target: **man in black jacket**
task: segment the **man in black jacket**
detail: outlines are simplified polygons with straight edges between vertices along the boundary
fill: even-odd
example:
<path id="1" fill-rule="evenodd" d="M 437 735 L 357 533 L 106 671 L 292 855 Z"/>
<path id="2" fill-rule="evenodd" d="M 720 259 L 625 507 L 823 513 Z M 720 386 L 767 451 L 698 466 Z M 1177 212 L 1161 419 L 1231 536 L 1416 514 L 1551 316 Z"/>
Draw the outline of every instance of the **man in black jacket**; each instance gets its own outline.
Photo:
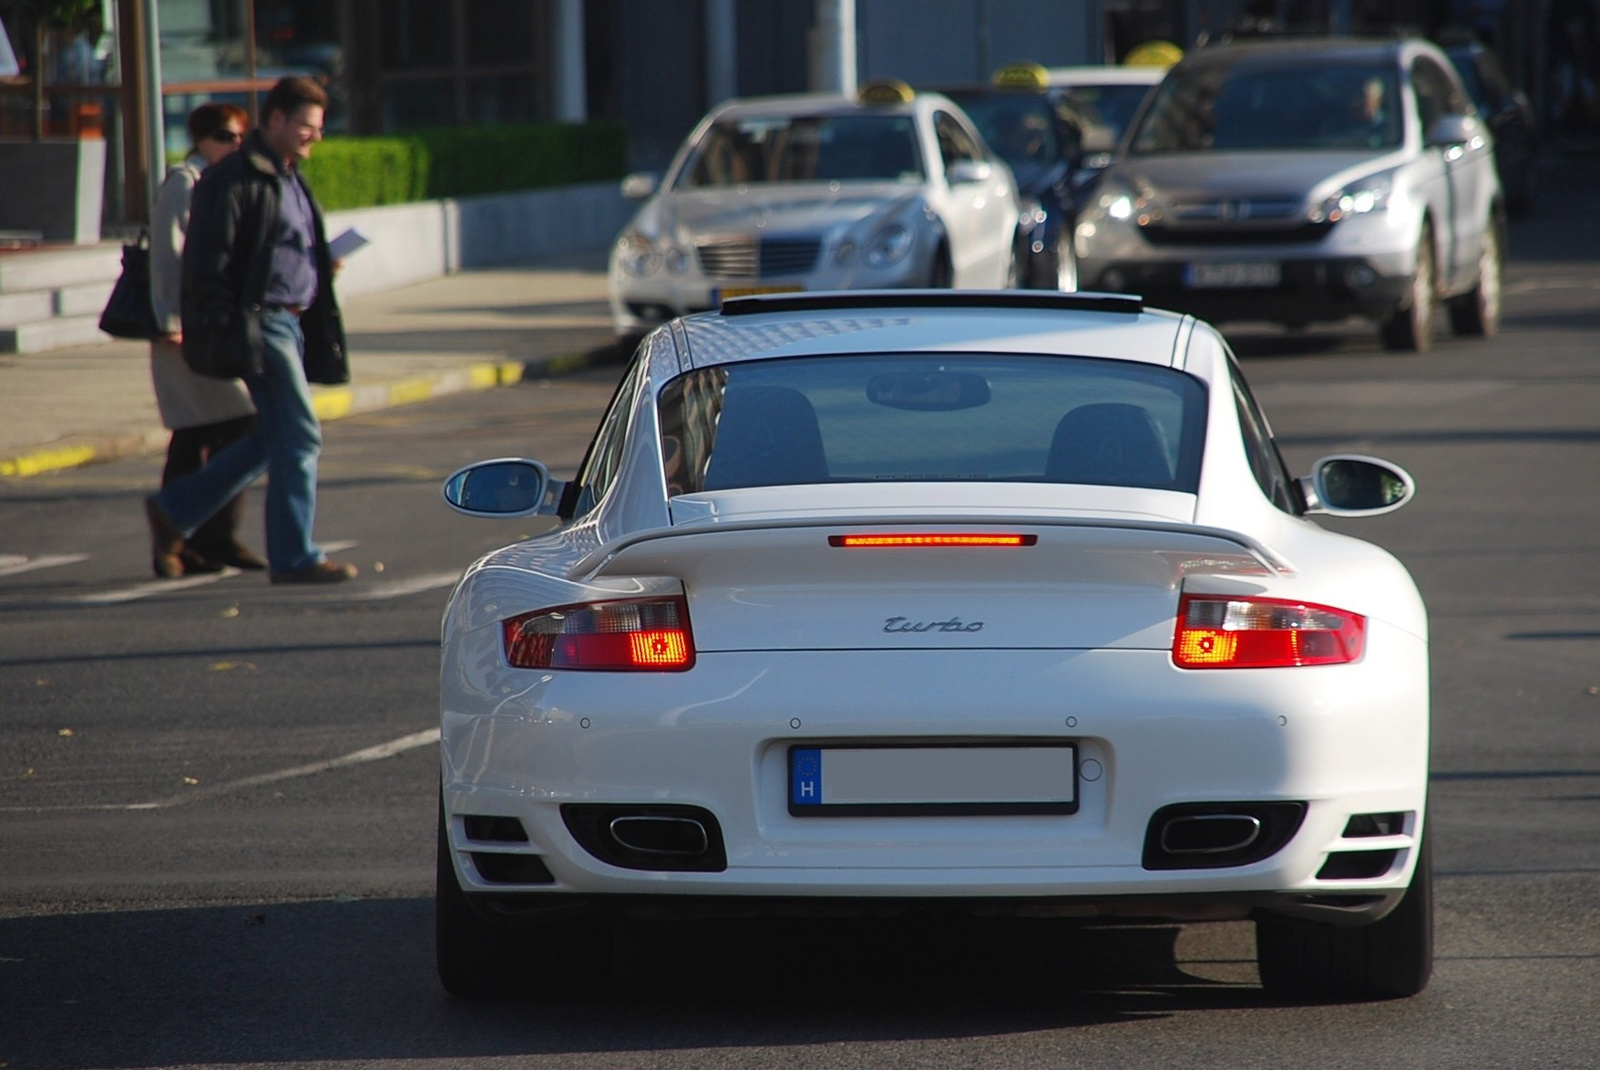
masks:
<path id="1" fill-rule="evenodd" d="M 306 384 L 348 382 L 349 371 L 341 322 L 332 286 L 333 271 L 321 214 L 296 166 L 321 138 L 326 93 L 310 78 L 280 79 L 263 101 L 261 126 L 249 135 L 241 149 L 205 171 L 194 192 L 183 260 L 183 359 L 198 374 L 243 379 L 259 413 L 254 432 L 215 455 L 201 470 L 171 483 L 146 500 L 157 572 L 181 551 L 184 538 L 265 470 L 270 478 L 266 500 L 266 545 L 272 583 L 337 583 L 355 577 L 356 566 L 328 560 L 311 538 L 321 433 Z"/>

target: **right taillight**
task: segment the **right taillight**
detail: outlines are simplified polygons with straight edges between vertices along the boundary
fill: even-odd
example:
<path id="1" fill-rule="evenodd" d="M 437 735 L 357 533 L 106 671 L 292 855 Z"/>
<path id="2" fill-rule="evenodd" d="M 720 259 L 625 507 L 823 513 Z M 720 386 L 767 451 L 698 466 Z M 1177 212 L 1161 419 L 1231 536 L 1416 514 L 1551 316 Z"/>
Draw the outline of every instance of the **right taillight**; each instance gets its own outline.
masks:
<path id="1" fill-rule="evenodd" d="M 685 598 L 676 597 L 660 599 L 636 599 L 556 607 L 513 617 L 502 622 L 506 658 L 513 667 L 608 671 L 683 671 L 693 667 L 695 655 Z"/>
<path id="2" fill-rule="evenodd" d="M 1323 605 L 1275 599 L 1185 595 L 1180 600 L 1172 653 L 1175 664 L 1186 669 L 1284 667 L 1348 663 L 1360 657 L 1364 645 L 1365 617 Z"/>

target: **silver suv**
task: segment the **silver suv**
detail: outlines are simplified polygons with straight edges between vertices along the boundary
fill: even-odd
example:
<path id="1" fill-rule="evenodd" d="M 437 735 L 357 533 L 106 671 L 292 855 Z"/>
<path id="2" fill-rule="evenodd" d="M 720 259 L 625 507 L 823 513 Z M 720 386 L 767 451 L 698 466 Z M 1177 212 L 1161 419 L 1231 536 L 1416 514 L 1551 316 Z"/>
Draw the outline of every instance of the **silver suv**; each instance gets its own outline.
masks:
<path id="1" fill-rule="evenodd" d="M 1216 321 L 1265 320 L 1295 327 L 1359 315 L 1379 323 L 1388 349 L 1423 351 L 1432 348 L 1442 307 L 1457 334 L 1488 336 L 1499 327 L 1504 215 L 1490 132 L 1478 119 L 1454 68 L 1440 49 L 1420 40 L 1321 38 L 1233 44 L 1198 50 L 1171 69 L 1145 106 L 1079 220 L 1075 236 L 1082 289 L 1141 293 L 1149 304 L 1170 307 Z"/>

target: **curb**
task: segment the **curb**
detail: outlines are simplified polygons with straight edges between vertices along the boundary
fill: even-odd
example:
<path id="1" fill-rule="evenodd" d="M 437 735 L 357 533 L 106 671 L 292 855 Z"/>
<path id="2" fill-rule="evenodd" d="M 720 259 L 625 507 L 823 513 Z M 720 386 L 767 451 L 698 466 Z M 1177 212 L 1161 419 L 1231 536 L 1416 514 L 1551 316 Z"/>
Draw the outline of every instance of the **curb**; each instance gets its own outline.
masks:
<path id="1" fill-rule="evenodd" d="M 313 410 L 322 422 L 460 393 L 514 385 L 528 378 L 568 374 L 609 362 L 607 348 L 522 361 L 480 362 L 446 370 L 376 383 L 313 388 Z M 114 437 L 82 436 L 0 458 L 0 477 L 24 478 L 127 457 L 145 456 L 165 451 L 171 432 L 161 427 Z"/>

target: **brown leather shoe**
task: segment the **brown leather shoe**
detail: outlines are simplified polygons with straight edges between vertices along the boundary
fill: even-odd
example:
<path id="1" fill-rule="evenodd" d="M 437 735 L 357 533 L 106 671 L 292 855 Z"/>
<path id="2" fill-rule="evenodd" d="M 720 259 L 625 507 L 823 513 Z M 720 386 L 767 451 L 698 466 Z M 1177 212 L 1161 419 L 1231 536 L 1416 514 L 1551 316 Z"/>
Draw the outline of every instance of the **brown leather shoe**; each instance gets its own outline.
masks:
<path id="1" fill-rule="evenodd" d="M 353 564 L 324 560 L 306 568 L 290 572 L 270 574 L 270 582 L 274 584 L 288 583 L 303 584 L 327 584 L 344 582 L 356 577 L 358 570 Z"/>
<path id="2" fill-rule="evenodd" d="M 214 574 L 226 571 L 228 566 L 224 563 L 209 558 L 196 552 L 190 548 L 186 547 L 180 552 L 179 557 L 185 575 Z"/>
<path id="3" fill-rule="evenodd" d="M 215 546 L 197 544 L 193 539 L 187 543 L 187 551 L 195 553 L 202 558 L 221 567 L 231 567 L 243 570 L 263 570 L 267 568 L 267 563 L 250 549 L 237 542 Z"/>
<path id="4" fill-rule="evenodd" d="M 163 578 L 176 578 L 182 576 L 185 570 L 181 554 L 184 544 L 183 537 L 163 512 L 152 495 L 145 499 L 144 504 L 152 540 L 152 567 L 157 576 Z"/>

